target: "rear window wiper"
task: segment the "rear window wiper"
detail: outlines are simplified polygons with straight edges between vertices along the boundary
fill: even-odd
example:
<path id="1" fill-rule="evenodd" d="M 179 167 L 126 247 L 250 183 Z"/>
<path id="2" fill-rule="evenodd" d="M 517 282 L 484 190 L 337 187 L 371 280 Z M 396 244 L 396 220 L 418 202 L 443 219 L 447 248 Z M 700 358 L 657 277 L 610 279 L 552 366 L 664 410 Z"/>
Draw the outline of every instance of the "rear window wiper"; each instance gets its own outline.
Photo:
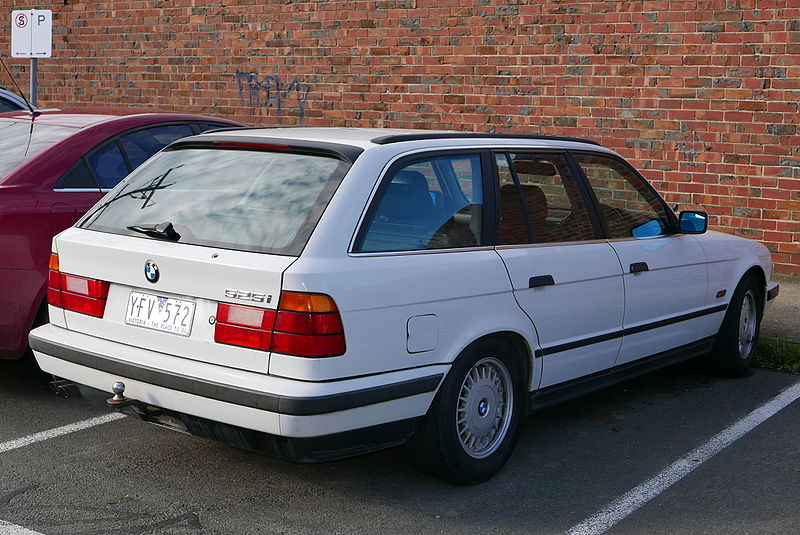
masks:
<path id="1" fill-rule="evenodd" d="M 145 200 L 145 205 L 152 197 L 153 193 L 157 190 L 165 189 L 175 184 L 175 182 L 164 184 L 163 183 L 167 176 L 175 169 L 182 167 L 185 164 L 182 164 L 169 169 L 164 173 L 152 179 L 149 185 L 143 187 L 120 193 L 102 204 L 98 209 L 103 208 L 122 198 L 127 197 L 137 198 L 136 195 L 141 194 L 139 198 Z"/>
<path id="2" fill-rule="evenodd" d="M 173 224 L 170 221 L 158 224 L 149 226 L 136 225 L 126 226 L 127 229 L 144 234 L 150 237 L 171 241 L 178 241 L 181 236 L 174 228 Z"/>
<path id="3" fill-rule="evenodd" d="M 128 191 L 121 192 L 100 205 L 78 225 L 82 228 L 87 228 L 92 222 L 92 220 L 99 216 L 109 205 L 123 198 L 129 197 L 135 199 L 140 199 L 144 200 L 143 208 L 145 208 L 156 190 L 161 190 L 173 186 L 176 182 L 162 184 L 171 171 L 185 165 L 182 164 L 169 169 L 164 173 L 156 177 L 150 181 L 149 185 Z"/>

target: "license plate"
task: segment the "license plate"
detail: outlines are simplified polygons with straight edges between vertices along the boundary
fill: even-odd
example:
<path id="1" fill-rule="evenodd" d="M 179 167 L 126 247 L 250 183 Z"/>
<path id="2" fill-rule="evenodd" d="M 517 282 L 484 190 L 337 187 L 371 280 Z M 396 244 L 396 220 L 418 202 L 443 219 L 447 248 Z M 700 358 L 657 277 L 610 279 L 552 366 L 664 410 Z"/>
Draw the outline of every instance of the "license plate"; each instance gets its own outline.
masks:
<path id="1" fill-rule="evenodd" d="M 195 302 L 132 291 L 130 294 L 124 323 L 128 324 L 189 337 L 195 310 Z"/>

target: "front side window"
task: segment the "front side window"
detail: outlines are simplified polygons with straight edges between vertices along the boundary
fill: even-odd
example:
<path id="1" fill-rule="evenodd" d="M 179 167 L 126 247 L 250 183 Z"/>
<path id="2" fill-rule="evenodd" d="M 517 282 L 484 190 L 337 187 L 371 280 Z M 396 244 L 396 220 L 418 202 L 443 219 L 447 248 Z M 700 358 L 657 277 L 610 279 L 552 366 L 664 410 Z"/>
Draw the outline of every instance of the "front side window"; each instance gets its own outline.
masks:
<path id="1" fill-rule="evenodd" d="M 355 248 L 356 252 L 376 252 L 455 248 L 476 246 L 482 243 L 483 199 L 481 160 L 480 155 L 454 155 L 421 159 L 405 165 L 393 171 L 377 196 L 365 222 L 364 230 Z"/>
<path id="2" fill-rule="evenodd" d="M 495 155 L 499 177 L 499 200 L 500 222 L 498 241 L 499 245 L 564 242 L 589 240 L 595 237 L 589 213 L 563 154 L 518 153 L 503 153 Z"/>
<path id="3" fill-rule="evenodd" d="M 594 154 L 576 154 L 575 157 L 584 173 L 598 200 L 601 213 L 607 224 L 610 238 L 644 238 L 668 234 L 671 230 L 670 220 L 663 204 L 655 192 L 645 184 L 642 178 L 623 163 L 615 158 Z"/>
<path id="4" fill-rule="evenodd" d="M 165 223 L 172 223 L 174 231 L 164 235 L 164 239 L 189 244 L 295 256 L 299 255 L 350 164 L 331 157 L 298 153 L 196 148 L 169 150 L 161 153 L 132 173 L 122 185 L 108 194 L 94 210 L 79 224 L 82 228 L 144 238 L 153 234 L 150 229 Z"/>

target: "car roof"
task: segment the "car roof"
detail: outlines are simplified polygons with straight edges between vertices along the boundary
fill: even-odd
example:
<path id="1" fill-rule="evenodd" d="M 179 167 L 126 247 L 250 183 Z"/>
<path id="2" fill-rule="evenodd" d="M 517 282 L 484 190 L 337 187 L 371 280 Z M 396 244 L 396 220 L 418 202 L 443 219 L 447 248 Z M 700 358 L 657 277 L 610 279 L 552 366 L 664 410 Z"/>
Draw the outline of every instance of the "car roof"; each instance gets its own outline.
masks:
<path id="1" fill-rule="evenodd" d="M 251 127 L 249 128 L 233 128 L 200 135 L 199 137 L 212 136 L 216 138 L 235 137 L 238 141 L 248 137 L 254 141 L 267 139 L 274 141 L 278 140 L 344 144 L 367 150 L 382 145 L 397 145 L 406 148 L 454 147 L 454 141 L 476 145 L 508 146 L 521 145 L 529 147 L 558 148 L 589 148 L 606 152 L 614 152 L 600 146 L 596 141 L 577 138 L 558 136 L 482 133 L 436 130 L 368 128 L 306 127 Z"/>
<path id="2" fill-rule="evenodd" d="M 87 109 L 73 109 L 41 110 L 36 115 L 32 115 L 29 111 L 25 110 L 4 113 L 0 113 L 0 121 L 21 121 L 28 122 L 32 121 L 38 124 L 44 124 L 77 128 L 84 128 L 123 118 L 140 117 L 158 122 L 163 121 L 202 121 L 226 119 L 200 115 L 168 112 L 153 112 L 132 108 L 89 108 Z"/>

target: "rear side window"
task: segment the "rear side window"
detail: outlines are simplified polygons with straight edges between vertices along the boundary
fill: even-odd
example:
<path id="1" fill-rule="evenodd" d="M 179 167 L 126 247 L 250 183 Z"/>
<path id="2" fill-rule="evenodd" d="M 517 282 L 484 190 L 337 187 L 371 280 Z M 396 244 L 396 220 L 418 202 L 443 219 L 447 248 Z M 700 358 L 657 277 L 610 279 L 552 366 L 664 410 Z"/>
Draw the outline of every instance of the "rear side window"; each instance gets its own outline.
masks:
<path id="1" fill-rule="evenodd" d="M 180 237 L 176 241 L 189 244 L 295 256 L 299 255 L 350 164 L 331 157 L 307 154 L 194 148 L 165 151 L 132 173 L 125 183 L 111 192 L 81 223 L 82 228 L 112 233 L 148 237 L 141 230 L 170 221 Z"/>
<path id="2" fill-rule="evenodd" d="M 120 141 L 128 157 L 131 167 L 134 169 L 141 165 L 142 163 L 164 147 L 176 140 L 188 136 L 193 135 L 193 129 L 187 124 L 180 124 L 176 125 L 167 125 L 140 130 L 121 136 Z"/>
<path id="3" fill-rule="evenodd" d="M 117 143 L 113 142 L 93 152 L 87 159 L 90 166 L 93 170 L 99 184 L 101 188 L 110 189 L 120 182 L 128 173 L 128 168 Z"/>
<path id="4" fill-rule="evenodd" d="M 355 252 L 380 252 L 469 247 L 482 244 L 483 198 L 481 160 L 479 155 L 455 155 L 453 156 L 421 159 L 397 169 L 384 184 L 369 213 L 361 236 L 355 248 Z"/>
<path id="5" fill-rule="evenodd" d="M 84 159 L 82 158 L 70 169 L 63 175 L 56 185 L 56 189 L 99 189 Z"/>
<path id="6" fill-rule="evenodd" d="M 589 214 L 578 186 L 563 155 L 559 154 L 517 153 L 496 154 L 499 181 L 499 207 L 500 213 L 499 244 L 515 244 L 569 242 L 594 239 L 594 232 Z"/>

